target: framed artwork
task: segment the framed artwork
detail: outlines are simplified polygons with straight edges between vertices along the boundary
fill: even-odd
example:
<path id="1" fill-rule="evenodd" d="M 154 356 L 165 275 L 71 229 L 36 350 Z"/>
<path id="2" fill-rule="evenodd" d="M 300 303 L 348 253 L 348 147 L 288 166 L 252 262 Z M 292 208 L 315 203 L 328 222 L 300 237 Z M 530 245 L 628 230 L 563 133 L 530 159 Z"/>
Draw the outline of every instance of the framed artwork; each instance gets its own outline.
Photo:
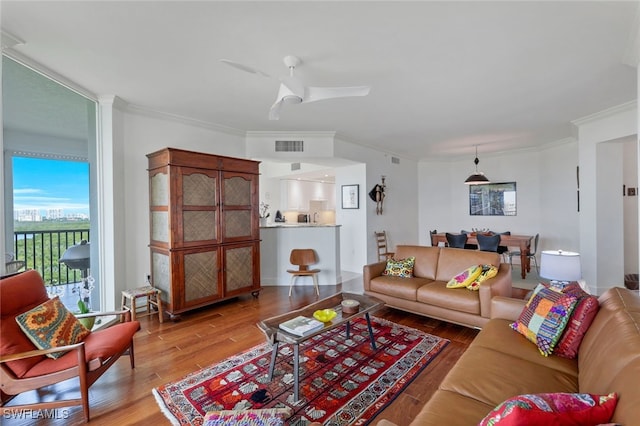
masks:
<path id="1" fill-rule="evenodd" d="M 342 209 L 359 209 L 359 187 L 358 183 L 353 185 L 342 185 Z"/>
<path id="2" fill-rule="evenodd" d="M 503 183 L 496 183 L 469 185 L 469 201 L 470 215 L 505 216 L 515 216 L 517 211 L 516 206 L 516 182 L 507 182 Z"/>

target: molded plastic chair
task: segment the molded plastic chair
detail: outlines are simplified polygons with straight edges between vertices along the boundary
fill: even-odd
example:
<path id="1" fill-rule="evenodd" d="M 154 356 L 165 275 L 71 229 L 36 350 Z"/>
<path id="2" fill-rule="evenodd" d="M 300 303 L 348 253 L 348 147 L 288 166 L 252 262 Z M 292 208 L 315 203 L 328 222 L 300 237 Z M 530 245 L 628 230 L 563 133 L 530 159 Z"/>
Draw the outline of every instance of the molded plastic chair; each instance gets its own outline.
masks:
<path id="1" fill-rule="evenodd" d="M 479 250 L 482 251 L 497 252 L 500 239 L 500 235 L 498 234 L 489 235 L 477 234 L 476 238 L 477 238 Z"/>
<path id="2" fill-rule="evenodd" d="M 506 261 L 509 254 L 509 250 L 508 246 L 503 246 L 499 245 L 497 251 L 502 257 L 504 262 L 505 261 Z M 495 234 L 504 235 L 511 235 L 511 234 L 512 233 L 509 231 L 498 233 Z"/>
<path id="3" fill-rule="evenodd" d="M 378 254 L 378 261 L 386 260 L 387 259 L 392 258 L 395 253 L 388 251 L 387 244 L 386 231 L 374 232 L 376 239 L 377 248 Z"/>
<path id="4" fill-rule="evenodd" d="M 465 244 L 464 248 L 467 249 L 476 250 L 478 249 L 478 245 L 476 244 Z M 461 233 L 464 234 L 468 234 L 472 233 L 470 231 L 462 230 L 461 229 Z"/>
<path id="5" fill-rule="evenodd" d="M 29 270 L 0 280 L 0 376 L 2 413 L 59 408 L 77 405 L 82 405 L 86 422 L 90 421 L 88 388 L 113 364 L 125 353 L 129 352 L 131 368 L 134 369 L 133 336 L 139 328 L 139 322 L 130 320 L 130 311 L 85 314 L 81 317 L 122 314 L 125 321 L 97 331 L 93 331 L 79 343 L 43 350 L 39 350 L 23 332 L 16 321 L 16 316 L 35 308 L 49 299 L 42 277 L 36 270 Z M 73 399 L 40 400 L 40 402 L 6 405 L 13 397 L 21 393 L 49 386 L 73 378 L 79 378 L 80 396 Z M 67 352 L 56 360 L 45 355 L 57 352 Z"/>
<path id="6" fill-rule="evenodd" d="M 293 284 L 296 278 L 300 276 L 312 276 L 313 282 L 317 294 L 319 297 L 319 289 L 317 279 L 317 275 L 320 271 L 320 269 L 309 269 L 309 266 L 317 263 L 318 262 L 316 254 L 313 249 L 292 249 L 290 256 L 290 263 L 299 267 L 297 270 L 290 269 L 286 271 L 292 275 L 290 285 L 289 296 L 291 297 Z"/>
<path id="7" fill-rule="evenodd" d="M 537 262 L 536 255 L 539 239 L 539 233 L 535 235 L 533 248 L 529 253 L 527 257 L 531 260 L 533 260 L 535 266 L 538 273 L 539 275 L 539 266 Z M 515 257 L 520 257 L 522 253 L 518 250 L 519 251 L 513 251 L 508 253 L 509 261 L 509 262 L 512 267 L 512 258 Z"/>
<path id="8" fill-rule="evenodd" d="M 466 233 L 456 234 L 446 233 L 445 235 L 446 237 L 448 246 L 454 248 L 465 248 L 465 244 L 467 240 L 468 237 Z"/>

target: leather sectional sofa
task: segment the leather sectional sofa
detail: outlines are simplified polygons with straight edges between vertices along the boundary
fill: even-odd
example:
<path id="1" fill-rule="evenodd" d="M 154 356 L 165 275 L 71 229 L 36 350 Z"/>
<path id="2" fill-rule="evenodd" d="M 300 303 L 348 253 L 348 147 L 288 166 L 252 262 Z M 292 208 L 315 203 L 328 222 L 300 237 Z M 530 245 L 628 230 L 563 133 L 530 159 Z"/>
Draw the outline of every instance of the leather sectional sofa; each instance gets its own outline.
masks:
<path id="1" fill-rule="evenodd" d="M 404 259 L 415 256 L 414 276 L 410 278 L 383 275 L 386 265 L 386 261 L 365 265 L 363 271 L 364 289 L 365 293 L 383 300 L 387 306 L 474 328 L 481 328 L 489 321 L 491 312 L 491 299 L 495 296 L 511 296 L 512 286 L 511 269 L 509 264 L 501 263 L 501 256 L 496 253 L 452 248 L 408 245 L 398 245 L 396 249 L 394 259 Z M 499 268 L 497 275 L 483 282 L 478 291 L 472 291 L 465 288 L 452 289 L 446 287 L 447 282 L 453 277 L 473 265 L 490 264 Z"/>
<path id="2" fill-rule="evenodd" d="M 640 299 L 639 293 L 616 286 L 599 297 L 600 308 L 579 346 L 577 358 L 569 359 L 551 355 L 547 357 L 542 356 L 535 345 L 510 328 L 509 324 L 517 320 L 526 302 L 522 300 L 498 297 L 492 301 L 492 317 L 445 378 L 435 393 L 410 424 L 414 426 L 446 425 L 451 426 L 475 425 L 501 402 L 517 395 L 560 392 L 604 395 L 614 392 L 618 394 L 618 402 L 611 422 L 625 426 L 637 425 L 640 421 Z M 377 426 L 388 426 L 394 424 L 382 419 Z"/>

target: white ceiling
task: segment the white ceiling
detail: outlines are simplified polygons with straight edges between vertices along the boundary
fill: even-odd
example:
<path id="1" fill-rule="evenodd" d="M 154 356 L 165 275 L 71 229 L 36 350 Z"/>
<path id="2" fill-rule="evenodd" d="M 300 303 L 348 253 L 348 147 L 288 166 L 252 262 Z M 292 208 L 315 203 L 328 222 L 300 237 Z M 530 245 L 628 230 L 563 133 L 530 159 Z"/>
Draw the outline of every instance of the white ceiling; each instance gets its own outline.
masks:
<path id="1" fill-rule="evenodd" d="M 637 57 L 638 1 L 448 2 L 419 1 L 327 2 L 116 1 L 1 1 L 1 29 L 25 41 L 7 52 L 11 57 L 24 58 L 41 65 L 97 95 L 115 95 L 136 106 L 242 130 L 263 131 L 336 131 L 340 138 L 415 159 L 469 155 L 477 144 L 481 153 L 519 149 L 550 143 L 571 136 L 571 121 L 637 98 L 637 71 L 628 59 Z M 277 77 L 287 73 L 281 58 L 292 53 L 304 61 L 297 71 L 307 84 L 319 86 L 371 85 L 372 89 L 368 97 L 334 99 L 310 104 L 286 105 L 279 121 L 268 121 L 268 111 L 278 92 L 278 81 L 237 70 L 218 61 L 223 58 L 241 62 Z M 5 118 L 5 127 L 13 123 Z"/>

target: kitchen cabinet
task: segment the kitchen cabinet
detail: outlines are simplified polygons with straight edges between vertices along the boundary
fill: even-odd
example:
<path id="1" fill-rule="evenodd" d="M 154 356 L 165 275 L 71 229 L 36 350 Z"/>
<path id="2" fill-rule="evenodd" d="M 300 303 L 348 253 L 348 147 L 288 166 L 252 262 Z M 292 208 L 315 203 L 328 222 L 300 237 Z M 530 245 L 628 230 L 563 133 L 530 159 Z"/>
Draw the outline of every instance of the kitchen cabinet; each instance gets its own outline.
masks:
<path id="1" fill-rule="evenodd" d="M 161 290 L 167 313 L 175 319 L 180 313 L 249 292 L 257 296 L 260 290 L 260 242 L 258 212 L 258 162 L 254 161 L 187 151 L 169 148 L 148 154 L 150 199 L 150 242 L 152 283 Z"/>
<path id="2" fill-rule="evenodd" d="M 335 184 L 311 181 L 285 179 L 281 181 L 281 200 L 284 210 L 289 210 L 302 211 L 306 212 L 310 209 L 309 205 L 310 201 L 326 201 L 326 210 L 335 210 Z"/>

